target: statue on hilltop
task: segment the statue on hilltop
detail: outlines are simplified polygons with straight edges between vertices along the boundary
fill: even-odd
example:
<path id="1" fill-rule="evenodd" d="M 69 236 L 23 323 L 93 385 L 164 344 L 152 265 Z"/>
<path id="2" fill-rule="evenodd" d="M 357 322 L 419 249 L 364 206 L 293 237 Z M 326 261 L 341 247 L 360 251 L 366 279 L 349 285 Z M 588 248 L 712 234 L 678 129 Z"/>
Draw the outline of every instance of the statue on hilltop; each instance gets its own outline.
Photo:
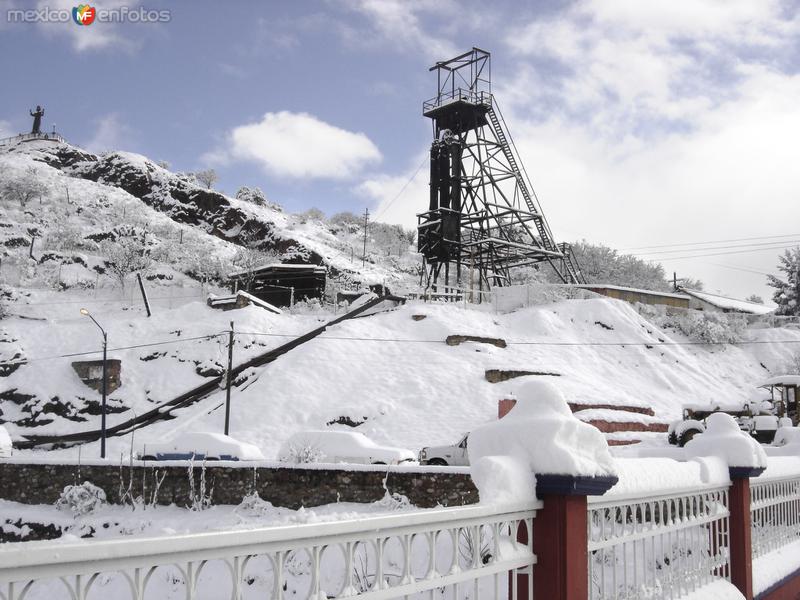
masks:
<path id="1" fill-rule="evenodd" d="M 34 134 L 41 134 L 41 119 L 44 114 L 44 110 L 41 106 L 37 105 L 35 111 L 29 111 L 31 116 L 34 117 L 33 125 L 31 133 Z"/>

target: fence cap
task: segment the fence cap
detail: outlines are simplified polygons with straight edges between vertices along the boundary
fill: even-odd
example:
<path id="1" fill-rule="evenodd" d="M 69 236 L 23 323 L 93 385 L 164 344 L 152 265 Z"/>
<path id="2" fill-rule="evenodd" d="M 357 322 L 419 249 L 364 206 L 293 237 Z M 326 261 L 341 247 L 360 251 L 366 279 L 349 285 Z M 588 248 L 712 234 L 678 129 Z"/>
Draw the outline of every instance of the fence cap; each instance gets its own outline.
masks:
<path id="1" fill-rule="evenodd" d="M 763 471 L 767 465 L 767 456 L 762 446 L 753 438 L 741 430 L 733 417 L 728 414 L 719 412 L 711 415 L 706 419 L 706 431 L 697 435 L 685 445 L 686 458 L 690 458 L 706 456 L 717 456 L 723 459 L 729 468 L 731 478 L 750 476 L 745 474 L 751 472 L 757 474 Z"/>
<path id="2" fill-rule="evenodd" d="M 536 477 L 536 491 L 537 497 L 552 495 L 583 496 L 599 496 L 604 494 L 618 483 L 618 477 L 613 475 L 599 476 L 580 476 L 550 474 L 552 475 L 540 475 Z"/>
<path id="3" fill-rule="evenodd" d="M 544 482 L 535 486 L 544 493 L 557 489 L 564 493 L 579 494 L 579 490 L 590 489 L 592 494 L 603 493 L 617 481 L 616 463 L 610 453 L 605 437 L 598 429 L 576 418 L 572 413 L 562 392 L 552 383 L 539 380 L 530 380 L 511 388 L 516 392 L 517 402 L 508 414 L 501 419 L 479 427 L 470 433 L 468 445 L 470 463 L 476 466 L 473 477 L 477 483 L 481 481 L 492 482 L 491 478 L 475 478 L 481 460 L 491 457 L 513 458 L 523 470 Z M 478 485 L 481 497 L 494 495 L 493 490 L 483 489 Z M 528 478 L 516 477 L 518 485 L 529 485 Z"/>

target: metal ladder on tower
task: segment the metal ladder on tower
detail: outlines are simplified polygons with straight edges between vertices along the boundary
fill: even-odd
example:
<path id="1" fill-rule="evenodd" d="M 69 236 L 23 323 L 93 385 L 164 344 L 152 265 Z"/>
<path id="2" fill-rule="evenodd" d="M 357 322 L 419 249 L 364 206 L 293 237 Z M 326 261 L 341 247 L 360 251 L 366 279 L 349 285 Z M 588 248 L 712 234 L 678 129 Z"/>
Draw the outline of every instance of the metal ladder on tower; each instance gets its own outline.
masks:
<path id="1" fill-rule="evenodd" d="M 495 109 L 494 101 L 487 112 L 487 113 L 499 145 L 517 182 L 521 194 L 530 212 L 537 215 L 534 220 L 541 241 L 541 245 L 545 250 L 563 253 L 564 263 L 570 283 L 583 283 L 583 278 L 579 269 L 569 253 L 564 252 L 563 245 L 556 244 L 540 210 L 534 201 L 517 161 L 503 126 L 502 116 Z"/>
<path id="2" fill-rule="evenodd" d="M 487 114 L 492 125 L 496 138 L 513 174 L 516 178 L 519 189 L 529 211 L 537 215 L 534 219 L 535 224 L 541 240 L 541 245 L 545 250 L 559 252 L 550 232 L 546 226 L 542 217 L 539 209 L 534 202 L 525 180 L 519 167 L 497 112 L 496 112 L 493 104 L 489 109 Z"/>

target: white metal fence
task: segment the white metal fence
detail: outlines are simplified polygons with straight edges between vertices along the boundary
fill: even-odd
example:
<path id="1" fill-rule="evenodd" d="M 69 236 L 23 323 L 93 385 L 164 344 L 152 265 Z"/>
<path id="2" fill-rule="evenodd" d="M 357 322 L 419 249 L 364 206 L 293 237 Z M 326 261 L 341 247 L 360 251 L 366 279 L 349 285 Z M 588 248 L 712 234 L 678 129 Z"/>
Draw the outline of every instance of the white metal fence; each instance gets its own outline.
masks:
<path id="1" fill-rule="evenodd" d="M 729 534 L 728 487 L 710 487 L 678 491 L 646 497 L 589 498 L 588 533 L 590 599 L 595 600 L 618 600 L 679 598 L 719 578 L 729 579 Z"/>
<path id="2" fill-rule="evenodd" d="M 482 505 L 403 513 L 352 520 L 248 530 L 149 538 L 99 540 L 88 543 L 36 542 L 0 546 L 0 596 L 3 600 L 66 599 L 74 600 L 105 599 L 222 599 L 266 598 L 291 600 L 359 597 L 368 600 L 407 598 L 454 600 L 506 599 L 509 593 L 516 594 L 517 577 L 509 578 L 509 572 L 527 574 L 528 598 L 532 597 L 532 571 L 535 560 L 532 548 L 533 519 L 541 504 L 535 501 L 500 510 Z M 521 530 L 528 543 L 517 542 Z"/>
<path id="3" fill-rule="evenodd" d="M 762 480 L 761 478 L 751 479 L 751 533 L 753 558 L 757 558 L 791 543 L 800 540 L 800 477 L 786 477 Z"/>

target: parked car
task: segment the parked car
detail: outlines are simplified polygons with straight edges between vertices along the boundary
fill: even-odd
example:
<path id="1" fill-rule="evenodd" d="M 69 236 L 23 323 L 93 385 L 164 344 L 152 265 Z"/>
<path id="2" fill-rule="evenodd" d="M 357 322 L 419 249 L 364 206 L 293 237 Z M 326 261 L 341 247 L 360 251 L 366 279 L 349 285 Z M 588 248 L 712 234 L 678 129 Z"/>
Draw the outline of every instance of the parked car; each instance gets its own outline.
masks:
<path id="1" fill-rule="evenodd" d="M 228 460 L 237 461 L 264 460 L 264 456 L 259 448 L 254 445 L 242 442 L 224 434 L 205 432 L 188 432 L 179 435 L 172 441 L 161 443 L 146 444 L 139 456 L 140 459 L 153 461 L 160 460 Z"/>
<path id="2" fill-rule="evenodd" d="M 11 457 L 12 453 L 12 442 L 10 436 L 4 426 L 0 425 L 0 458 L 6 458 Z"/>
<path id="3" fill-rule="evenodd" d="M 468 449 L 468 439 L 469 435 L 467 432 L 459 442 L 453 445 L 426 447 L 422 448 L 419 454 L 419 463 L 425 465 L 452 466 L 469 466 Z"/>
<path id="4" fill-rule="evenodd" d="M 361 433 L 344 431 L 323 431 L 300 432 L 293 435 L 283 444 L 279 452 L 278 459 L 283 462 L 299 463 L 318 462 L 369 464 L 397 464 L 413 461 L 417 458 L 412 451 L 407 449 L 380 445 Z"/>

